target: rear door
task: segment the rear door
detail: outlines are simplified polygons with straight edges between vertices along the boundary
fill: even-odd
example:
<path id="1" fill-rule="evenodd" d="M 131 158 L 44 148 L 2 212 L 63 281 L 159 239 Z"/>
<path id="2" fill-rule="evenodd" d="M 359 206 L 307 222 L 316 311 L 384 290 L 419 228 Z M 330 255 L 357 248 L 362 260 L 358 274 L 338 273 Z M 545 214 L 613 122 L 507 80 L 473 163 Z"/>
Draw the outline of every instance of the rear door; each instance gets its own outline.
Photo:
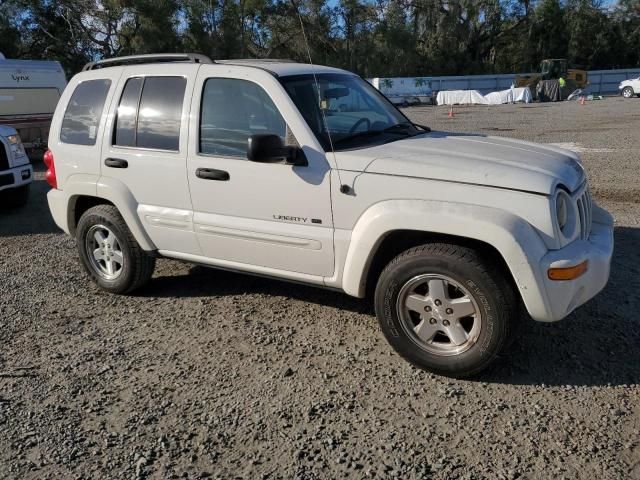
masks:
<path id="1" fill-rule="evenodd" d="M 187 166 L 194 211 L 195 229 L 204 255 L 219 265 L 267 273 L 271 271 L 292 272 L 290 276 L 312 281 L 310 274 L 321 284 L 321 276 L 331 276 L 334 270 L 333 223 L 330 199 L 330 168 L 325 155 L 281 85 L 271 74 L 256 68 L 203 65 L 199 72 L 193 96 L 191 124 L 192 131 Z M 267 133 L 278 134 L 288 145 L 301 145 L 309 162 L 308 166 L 258 163 L 248 160 L 246 155 L 248 136 Z M 221 172 L 217 175 L 203 176 L 203 172 Z"/>
<path id="2" fill-rule="evenodd" d="M 112 104 L 109 120 L 105 133 L 101 164 L 102 182 L 115 182 L 111 188 L 120 188 L 131 193 L 134 198 L 138 215 L 147 233 L 158 249 L 193 254 L 200 254 L 193 227 L 193 211 L 189 192 L 186 166 L 190 100 L 198 64 L 175 64 L 147 65 L 124 69 L 119 82 L 118 93 Z"/>

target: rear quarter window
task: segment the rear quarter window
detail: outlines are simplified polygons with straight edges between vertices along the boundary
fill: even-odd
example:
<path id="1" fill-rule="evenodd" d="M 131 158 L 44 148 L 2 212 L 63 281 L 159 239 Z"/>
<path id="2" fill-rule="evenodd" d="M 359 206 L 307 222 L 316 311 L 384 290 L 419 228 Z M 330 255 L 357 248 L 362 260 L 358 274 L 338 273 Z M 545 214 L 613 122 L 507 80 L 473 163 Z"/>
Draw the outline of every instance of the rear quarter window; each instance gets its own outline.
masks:
<path id="1" fill-rule="evenodd" d="M 69 101 L 63 118 L 60 136 L 60 140 L 64 143 L 82 145 L 95 145 L 97 137 L 97 131 L 107 94 L 111 85 L 111 81 L 106 79 L 84 81 L 78 84 Z"/>
<path id="2" fill-rule="evenodd" d="M 143 148 L 170 150 L 178 151 L 182 109 L 186 83 L 186 79 L 178 77 L 150 77 L 145 80 L 139 107 L 137 130 L 137 146 Z"/>
<path id="3" fill-rule="evenodd" d="M 182 112 L 186 83 L 186 79 L 182 77 L 150 77 L 133 77 L 127 80 L 119 103 L 113 139 L 114 145 L 118 146 L 144 148 L 157 150 L 178 151 Z"/>

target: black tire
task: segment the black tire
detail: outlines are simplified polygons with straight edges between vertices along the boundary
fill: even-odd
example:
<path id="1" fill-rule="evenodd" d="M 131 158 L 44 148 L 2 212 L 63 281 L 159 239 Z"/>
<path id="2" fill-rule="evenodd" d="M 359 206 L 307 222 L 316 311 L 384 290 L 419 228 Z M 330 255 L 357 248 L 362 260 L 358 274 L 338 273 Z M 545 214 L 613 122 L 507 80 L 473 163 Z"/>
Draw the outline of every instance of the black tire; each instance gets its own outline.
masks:
<path id="1" fill-rule="evenodd" d="M 473 376 L 486 368 L 506 346 L 516 329 L 519 303 L 511 285 L 495 265 L 485 262 L 475 250 L 465 247 L 447 244 L 428 244 L 412 248 L 395 257 L 381 273 L 375 292 L 375 308 L 381 329 L 392 347 L 404 358 L 419 367 L 435 373 L 458 378 Z M 446 298 L 444 306 L 425 307 L 425 312 L 404 310 L 404 301 L 397 303 L 408 287 L 418 285 L 421 277 L 448 278 L 451 282 L 445 281 Z M 450 338 L 439 330 L 431 340 L 423 343 L 408 322 L 414 322 L 415 328 L 427 320 L 434 323 L 428 329 L 457 329 L 462 325 L 472 323 L 465 345 L 434 343 L 437 338 Z M 474 307 L 474 314 L 458 320 L 446 314 L 455 312 L 448 308 L 443 312 L 443 307 L 449 304 L 452 293 L 461 292 L 465 297 L 461 299 Z M 439 351 L 428 351 L 440 348 L 449 350 L 446 355 Z M 420 297 L 420 293 L 413 293 L 411 297 Z M 431 293 L 427 292 L 424 298 L 431 298 Z M 464 348 L 460 353 L 451 353 Z M 474 340 L 469 341 L 472 332 Z"/>
<path id="2" fill-rule="evenodd" d="M 22 207 L 28 203 L 30 190 L 30 185 L 23 185 L 23 186 L 6 190 L 2 192 L 7 204 L 10 208 L 17 208 Z"/>
<path id="3" fill-rule="evenodd" d="M 152 276 L 155 266 L 155 258 L 144 251 L 136 241 L 116 207 L 112 205 L 97 205 L 89 209 L 82 215 L 78 223 L 76 234 L 77 245 L 81 262 L 85 270 L 98 285 L 102 289 L 115 294 L 122 294 L 131 292 L 147 283 Z M 113 278 L 106 278 L 105 273 L 93 259 L 93 251 L 89 251 L 91 239 L 99 227 L 104 227 L 112 232 L 116 236 L 114 244 L 119 246 L 119 256 L 122 260 L 117 276 Z"/>
<path id="4" fill-rule="evenodd" d="M 623 97 L 628 98 L 630 98 L 635 94 L 633 88 L 628 86 L 624 88 L 623 87 L 622 93 Z"/>

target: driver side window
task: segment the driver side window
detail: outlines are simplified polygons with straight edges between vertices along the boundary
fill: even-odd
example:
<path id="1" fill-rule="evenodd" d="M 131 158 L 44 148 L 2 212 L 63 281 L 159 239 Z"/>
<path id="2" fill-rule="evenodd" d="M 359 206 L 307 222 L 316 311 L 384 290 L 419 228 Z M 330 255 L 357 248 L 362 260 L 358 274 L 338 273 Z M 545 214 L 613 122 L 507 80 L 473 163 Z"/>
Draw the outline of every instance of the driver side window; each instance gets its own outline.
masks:
<path id="1" fill-rule="evenodd" d="M 270 98 L 262 88 L 256 84 L 246 80 L 222 78 L 211 78 L 205 81 L 202 97 L 200 121 L 199 152 L 203 154 L 212 155 L 240 157 L 246 157 L 248 138 L 255 134 L 275 134 L 280 136 L 285 143 L 288 136 L 286 123 Z"/>

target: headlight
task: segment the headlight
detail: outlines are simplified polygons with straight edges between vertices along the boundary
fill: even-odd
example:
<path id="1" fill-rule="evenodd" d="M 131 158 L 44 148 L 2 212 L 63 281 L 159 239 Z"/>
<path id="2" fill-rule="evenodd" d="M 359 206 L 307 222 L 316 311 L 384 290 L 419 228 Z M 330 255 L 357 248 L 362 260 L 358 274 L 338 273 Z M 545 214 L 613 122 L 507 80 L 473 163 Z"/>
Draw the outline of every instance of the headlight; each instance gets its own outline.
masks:
<path id="1" fill-rule="evenodd" d="M 557 221 L 561 231 L 565 229 L 568 219 L 568 206 L 567 202 L 566 195 L 558 195 L 556 202 L 556 213 Z"/>
<path id="2" fill-rule="evenodd" d="M 577 225 L 577 214 L 575 210 L 575 206 L 573 201 L 569 194 L 563 190 L 558 190 L 555 199 L 555 205 L 556 221 L 560 231 L 566 239 L 572 239 L 576 231 Z"/>
<path id="3" fill-rule="evenodd" d="M 10 146 L 10 148 L 14 156 L 17 157 L 26 156 L 26 152 L 22 143 L 19 135 L 11 135 L 6 137 Z"/>

